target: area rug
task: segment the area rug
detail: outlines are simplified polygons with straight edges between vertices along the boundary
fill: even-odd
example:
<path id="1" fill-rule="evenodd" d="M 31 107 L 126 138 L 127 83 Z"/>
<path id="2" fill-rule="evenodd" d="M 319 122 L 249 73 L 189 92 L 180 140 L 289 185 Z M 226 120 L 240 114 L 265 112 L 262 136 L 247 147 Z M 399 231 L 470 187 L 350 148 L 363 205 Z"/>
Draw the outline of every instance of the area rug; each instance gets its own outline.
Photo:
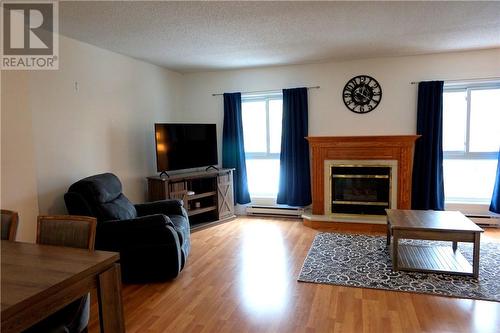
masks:
<path id="1" fill-rule="evenodd" d="M 480 256 L 480 271 L 478 280 L 470 277 L 445 274 L 402 272 L 393 272 L 389 252 L 385 237 L 379 236 L 331 233 L 319 233 L 315 238 L 307 256 L 297 281 L 356 287 L 431 294 L 455 297 L 496 301 L 500 302 L 500 243 L 481 241 Z M 459 249 L 468 261 L 472 263 L 472 244 L 466 243 L 459 243 Z M 430 245 L 431 241 L 401 240 L 399 241 L 423 245 Z M 432 242 L 433 245 L 451 246 L 451 242 Z"/>

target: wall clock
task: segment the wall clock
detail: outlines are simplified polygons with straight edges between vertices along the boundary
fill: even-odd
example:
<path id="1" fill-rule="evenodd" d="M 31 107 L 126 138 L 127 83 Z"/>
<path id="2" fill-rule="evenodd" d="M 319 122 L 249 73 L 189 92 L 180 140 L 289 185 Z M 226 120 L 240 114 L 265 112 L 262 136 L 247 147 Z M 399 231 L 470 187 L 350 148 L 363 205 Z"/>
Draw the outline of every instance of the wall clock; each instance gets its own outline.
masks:
<path id="1" fill-rule="evenodd" d="M 380 103 L 382 96 L 382 90 L 380 84 L 372 77 L 365 75 L 361 75 L 353 78 L 347 82 L 343 90 L 343 101 L 347 108 L 353 112 L 358 113 L 367 113 L 374 110 Z"/>

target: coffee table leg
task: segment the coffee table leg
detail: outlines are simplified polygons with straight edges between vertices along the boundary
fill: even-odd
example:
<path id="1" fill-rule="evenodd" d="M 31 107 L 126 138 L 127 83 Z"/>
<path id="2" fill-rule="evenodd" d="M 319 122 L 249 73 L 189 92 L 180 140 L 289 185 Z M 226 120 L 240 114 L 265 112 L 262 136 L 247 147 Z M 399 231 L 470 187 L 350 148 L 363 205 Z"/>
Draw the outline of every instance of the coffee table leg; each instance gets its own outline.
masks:
<path id="1" fill-rule="evenodd" d="M 387 245 L 390 245 L 391 241 L 391 237 L 390 222 L 388 216 L 387 219 Z"/>
<path id="2" fill-rule="evenodd" d="M 454 241 L 452 243 L 452 248 L 454 252 L 457 250 L 457 243 L 458 242 Z"/>
<path id="3" fill-rule="evenodd" d="M 399 240 L 397 232 L 393 232 L 393 236 L 392 255 L 392 261 L 393 271 L 398 271 L 398 242 Z"/>
<path id="4" fill-rule="evenodd" d="M 473 258 L 473 276 L 474 278 L 478 278 L 479 272 L 479 265 L 480 245 L 480 233 L 476 232 L 474 235 L 474 239 Z"/>

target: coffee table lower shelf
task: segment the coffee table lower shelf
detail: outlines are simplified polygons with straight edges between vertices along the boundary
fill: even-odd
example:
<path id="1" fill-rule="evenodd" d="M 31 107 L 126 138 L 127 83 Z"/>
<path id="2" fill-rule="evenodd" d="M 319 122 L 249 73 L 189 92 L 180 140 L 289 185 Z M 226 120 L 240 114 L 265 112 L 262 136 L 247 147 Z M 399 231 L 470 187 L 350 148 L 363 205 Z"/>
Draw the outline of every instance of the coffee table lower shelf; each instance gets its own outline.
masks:
<path id="1" fill-rule="evenodd" d="M 398 270 L 421 272 L 426 272 L 447 273 L 457 275 L 462 275 L 473 276 L 473 267 L 458 250 L 453 251 L 452 247 L 440 246 L 427 246 L 417 245 L 399 244 L 398 249 Z"/>

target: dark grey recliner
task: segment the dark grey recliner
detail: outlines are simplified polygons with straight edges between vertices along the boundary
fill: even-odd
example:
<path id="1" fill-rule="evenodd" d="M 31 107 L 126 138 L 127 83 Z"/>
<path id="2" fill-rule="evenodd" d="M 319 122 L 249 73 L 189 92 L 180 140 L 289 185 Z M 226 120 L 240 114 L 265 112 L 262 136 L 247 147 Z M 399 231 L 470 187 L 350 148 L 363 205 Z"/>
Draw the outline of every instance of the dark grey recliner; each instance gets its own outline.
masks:
<path id="1" fill-rule="evenodd" d="M 185 265 L 190 249 L 190 228 L 188 216 L 180 200 L 166 200 L 133 205 L 122 192 L 122 185 L 120 181 L 114 174 L 105 173 L 82 179 L 70 186 L 64 198 L 69 214 L 76 215 L 92 216 L 97 218 L 96 250 L 119 251 L 123 282 L 146 282 L 164 280 L 176 277 Z"/>

